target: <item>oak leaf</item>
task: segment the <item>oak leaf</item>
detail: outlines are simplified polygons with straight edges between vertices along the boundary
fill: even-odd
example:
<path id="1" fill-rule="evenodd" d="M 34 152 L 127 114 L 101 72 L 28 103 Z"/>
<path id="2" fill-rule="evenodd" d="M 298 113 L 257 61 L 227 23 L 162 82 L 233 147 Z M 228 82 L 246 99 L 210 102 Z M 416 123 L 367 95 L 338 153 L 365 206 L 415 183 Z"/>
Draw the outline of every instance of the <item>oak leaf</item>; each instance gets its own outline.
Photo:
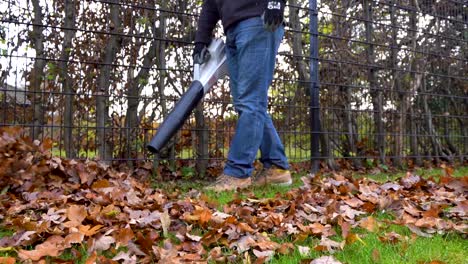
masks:
<path id="1" fill-rule="evenodd" d="M 25 250 L 21 249 L 18 251 L 18 255 L 21 259 L 26 260 L 38 261 L 44 257 L 48 256 L 52 257 L 56 257 L 60 255 L 63 251 L 64 247 L 62 243 L 64 239 L 60 236 L 50 236 L 46 241 L 41 244 L 37 245 L 34 250 Z"/>

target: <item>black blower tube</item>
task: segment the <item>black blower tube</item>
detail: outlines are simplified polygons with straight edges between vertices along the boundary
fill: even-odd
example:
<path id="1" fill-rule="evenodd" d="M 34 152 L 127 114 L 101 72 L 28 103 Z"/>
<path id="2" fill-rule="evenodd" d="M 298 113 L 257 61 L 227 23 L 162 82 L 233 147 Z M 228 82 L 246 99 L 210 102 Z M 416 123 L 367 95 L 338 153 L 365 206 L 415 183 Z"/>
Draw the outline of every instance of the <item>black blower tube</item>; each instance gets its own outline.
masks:
<path id="1" fill-rule="evenodd" d="M 155 135 L 147 146 L 148 150 L 153 153 L 159 153 L 172 137 L 182 126 L 193 110 L 198 104 L 204 96 L 204 89 L 202 84 L 198 81 L 193 81 L 188 90 L 185 92 L 169 114 L 159 127 Z"/>

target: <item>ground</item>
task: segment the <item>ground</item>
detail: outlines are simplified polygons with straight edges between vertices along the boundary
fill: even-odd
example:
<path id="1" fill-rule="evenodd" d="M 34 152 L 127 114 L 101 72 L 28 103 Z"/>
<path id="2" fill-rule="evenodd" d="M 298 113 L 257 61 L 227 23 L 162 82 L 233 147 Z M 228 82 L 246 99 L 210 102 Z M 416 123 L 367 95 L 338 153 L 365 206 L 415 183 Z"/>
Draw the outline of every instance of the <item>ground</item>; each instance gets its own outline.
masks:
<path id="1" fill-rule="evenodd" d="M 50 155 L 50 142 L 30 142 L 4 130 L 0 137 L 0 263 L 30 262 L 57 263 L 219 263 L 228 262 L 237 263 L 468 263 L 465 252 L 468 247 L 466 238 L 468 202 L 466 198 L 468 183 L 468 168 L 461 166 L 454 169 L 446 164 L 437 169 L 420 169 L 409 172 L 371 175 L 354 175 L 342 172 L 317 175 L 297 174 L 291 187 L 257 187 L 241 191 L 220 193 L 204 192 L 201 183 L 156 183 L 149 176 L 144 181 L 141 176 L 150 173 L 142 169 L 124 172 L 95 161 L 78 161 L 61 159 Z"/>

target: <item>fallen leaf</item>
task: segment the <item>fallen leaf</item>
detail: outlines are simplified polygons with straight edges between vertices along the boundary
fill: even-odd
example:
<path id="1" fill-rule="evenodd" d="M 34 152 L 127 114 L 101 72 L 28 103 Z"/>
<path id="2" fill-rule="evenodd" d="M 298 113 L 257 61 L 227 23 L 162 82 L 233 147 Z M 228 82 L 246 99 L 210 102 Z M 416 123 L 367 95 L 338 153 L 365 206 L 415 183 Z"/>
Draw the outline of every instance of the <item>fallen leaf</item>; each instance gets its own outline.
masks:
<path id="1" fill-rule="evenodd" d="M 48 256 L 52 257 L 56 257 L 60 255 L 64 248 L 62 244 L 63 237 L 59 236 L 51 236 L 45 241 L 41 244 L 37 245 L 34 250 L 26 250 L 20 249 L 18 252 L 18 257 L 24 260 L 28 260 L 38 261 L 42 258 Z"/>
<path id="2" fill-rule="evenodd" d="M 353 233 L 349 233 L 345 240 L 348 245 L 355 243 L 357 241 L 361 242 L 364 246 L 365 245 L 367 244 L 360 238 L 358 234 Z"/>
<path id="3" fill-rule="evenodd" d="M 21 235 L 16 241 L 14 244 L 14 246 L 17 246 L 22 245 L 24 241 L 28 241 L 31 240 L 31 236 L 34 234 L 36 234 L 36 231 L 24 231 Z"/>
<path id="4" fill-rule="evenodd" d="M 94 251 L 87 259 L 85 263 L 86 264 L 95 264 L 96 262 L 97 257 L 97 253 Z"/>
<path id="5" fill-rule="evenodd" d="M 64 223 L 65 226 L 70 228 L 73 227 L 78 227 L 86 217 L 87 216 L 87 212 L 85 207 L 84 206 L 76 205 L 72 205 L 67 208 L 67 212 L 66 213 L 67 217 L 70 221 L 66 223 Z"/>
<path id="6" fill-rule="evenodd" d="M 132 240 L 135 236 L 131 228 L 122 228 L 124 229 L 120 229 L 114 237 L 116 242 L 118 246 L 127 246 L 130 240 Z"/>
<path id="7" fill-rule="evenodd" d="M 94 189 L 104 188 L 108 188 L 112 186 L 111 185 L 110 182 L 106 179 L 101 179 L 96 181 L 92 184 L 91 188 L 92 187 Z"/>
<path id="8" fill-rule="evenodd" d="M 412 224 L 408 224 L 407 226 L 411 231 L 419 236 L 424 237 L 430 238 L 433 237 L 431 234 L 426 233 L 422 231 L 421 230 L 421 229 Z"/>
<path id="9" fill-rule="evenodd" d="M 373 249 L 372 254 L 372 259 L 374 263 L 379 263 L 381 260 L 381 255 L 379 250 L 377 249 Z"/>
<path id="10" fill-rule="evenodd" d="M 309 263 L 312 264 L 343 264 L 337 260 L 332 256 L 322 256 L 322 257 L 315 259 L 311 262 Z"/>
<path id="11" fill-rule="evenodd" d="M 186 237 L 193 241 L 197 242 L 201 241 L 202 237 L 200 236 L 192 235 L 188 233 L 186 233 Z"/>
<path id="12" fill-rule="evenodd" d="M 337 250 L 342 250 L 346 242 L 347 241 L 337 242 L 323 236 L 319 244 L 314 249 L 317 251 L 327 251 L 332 253 L 336 251 Z"/>
<path id="13" fill-rule="evenodd" d="M 111 236 L 105 234 L 95 240 L 92 250 L 104 251 L 109 249 L 111 245 L 111 244 L 115 243 L 115 239 Z"/>
<path id="14" fill-rule="evenodd" d="M 378 231 L 378 224 L 376 220 L 371 216 L 370 216 L 363 219 L 359 222 L 359 226 L 369 231 L 370 232 L 374 232 Z"/>
<path id="15" fill-rule="evenodd" d="M 15 258 L 11 257 L 0 257 L 0 264 L 15 264 L 16 262 Z"/>
<path id="16" fill-rule="evenodd" d="M 398 243 L 402 241 L 402 237 L 400 234 L 393 232 L 388 233 L 384 234 L 384 236 L 379 236 L 379 240 L 384 243 L 394 244 Z"/>
<path id="17" fill-rule="evenodd" d="M 289 254 L 293 251 L 294 247 L 295 246 L 291 243 L 282 243 L 278 249 L 277 250 L 278 253 L 285 255 Z"/>
<path id="18" fill-rule="evenodd" d="M 310 247 L 304 246 L 297 246 L 299 252 L 302 257 L 307 257 L 310 253 L 311 250 Z"/>
<path id="19" fill-rule="evenodd" d="M 357 208 L 363 205 L 364 203 L 364 202 L 356 197 L 351 197 L 353 198 L 344 200 L 345 203 L 350 206 L 354 208 Z"/>
<path id="20" fill-rule="evenodd" d="M 160 219 L 163 231 L 164 236 L 167 237 L 168 235 L 168 230 L 171 223 L 171 219 L 168 213 L 167 209 L 166 208 L 162 214 L 161 213 Z"/>
<path id="21" fill-rule="evenodd" d="M 128 252 L 124 252 L 120 251 L 116 256 L 112 258 L 112 260 L 117 261 L 121 261 L 121 263 L 126 264 L 133 264 L 137 263 L 137 257 L 134 255 L 132 255 Z"/>
<path id="22" fill-rule="evenodd" d="M 71 244 L 81 244 L 84 238 L 84 235 L 81 233 L 71 233 L 67 235 L 64 240 L 64 248 L 69 248 L 73 245 Z"/>
<path id="23" fill-rule="evenodd" d="M 97 225 L 93 227 L 92 227 L 89 225 L 80 225 L 78 228 L 79 232 L 86 236 L 92 236 L 99 232 L 99 230 L 104 226 L 102 225 Z"/>
<path id="24" fill-rule="evenodd" d="M 275 251 L 271 250 L 264 251 L 260 251 L 255 249 L 254 248 L 253 253 L 257 258 L 264 258 L 264 261 L 269 261 L 273 256 L 275 253 Z"/>

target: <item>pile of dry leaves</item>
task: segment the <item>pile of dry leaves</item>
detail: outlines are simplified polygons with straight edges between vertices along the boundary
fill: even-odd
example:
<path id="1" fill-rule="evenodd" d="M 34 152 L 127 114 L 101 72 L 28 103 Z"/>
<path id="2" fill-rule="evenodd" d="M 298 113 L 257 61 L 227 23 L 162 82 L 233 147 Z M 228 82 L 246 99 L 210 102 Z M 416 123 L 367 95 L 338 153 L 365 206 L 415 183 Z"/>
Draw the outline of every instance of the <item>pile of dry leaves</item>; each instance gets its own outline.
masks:
<path id="1" fill-rule="evenodd" d="M 366 179 L 354 179 L 337 175 L 332 178 L 303 178 L 304 186 L 272 199 L 258 199 L 247 192 L 248 199 L 235 199 L 218 212 L 216 202 L 204 195 L 194 191 L 186 194 L 170 193 L 151 188 L 150 183 L 141 181 L 129 174 L 117 171 L 103 164 L 93 161 L 82 162 L 51 157 L 49 151 L 52 142 L 31 142 L 19 136 L 19 131 L 11 128 L 0 129 L 0 228 L 14 231 L 13 235 L 0 239 L 0 249 L 14 251 L 18 260 L 42 261 L 46 259 L 64 263 L 59 257 L 66 251 L 77 259 L 82 257 L 78 245 L 84 245 L 89 255 L 87 263 L 147 263 L 151 262 L 170 263 L 193 262 L 197 263 L 235 261 L 241 259 L 247 262 L 263 263 L 276 254 L 290 254 L 297 246 L 291 243 L 276 244 L 271 238 L 291 237 L 296 243 L 315 236 L 318 242 L 310 248 L 299 248 L 300 252 L 309 249 L 330 252 L 342 249 L 345 245 L 359 239 L 352 229 L 358 226 L 374 232 L 383 224 L 393 223 L 407 226 L 418 236 L 430 236 L 435 233 L 448 232 L 466 233 L 468 204 L 466 197 L 468 177 L 454 178 L 449 175 L 442 176 L 438 182 L 410 174 L 396 182 L 379 183 Z M 398 219 L 383 223 L 378 221 L 370 214 L 381 211 L 391 211 Z M 336 235 L 337 225 L 344 242 L 333 241 L 330 237 Z M 382 240 L 399 240 L 398 234 L 388 233 Z M 3 257 L 4 262 L 16 260 Z M 109 254 L 97 254 L 106 250 Z M 321 263 L 316 259 L 310 263 Z"/>

